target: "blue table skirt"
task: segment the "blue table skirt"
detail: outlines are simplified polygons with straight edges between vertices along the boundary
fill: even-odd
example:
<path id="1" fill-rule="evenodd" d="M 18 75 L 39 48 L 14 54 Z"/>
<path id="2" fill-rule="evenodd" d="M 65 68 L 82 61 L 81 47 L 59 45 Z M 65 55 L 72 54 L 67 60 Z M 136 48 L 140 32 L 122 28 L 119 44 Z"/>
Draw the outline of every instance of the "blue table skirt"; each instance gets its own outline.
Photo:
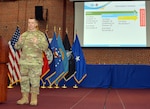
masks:
<path id="1" fill-rule="evenodd" d="M 108 87 L 117 88 L 150 88 L 150 66 L 148 65 L 104 65 L 98 64 L 95 65 L 91 64 L 87 64 L 87 76 L 78 86 L 90 88 L 110 88 Z M 73 78 L 66 82 L 63 79 L 60 83 L 60 85 L 66 84 L 68 86 L 72 86 L 75 84 L 77 84 Z"/>
<path id="2" fill-rule="evenodd" d="M 113 70 L 111 74 L 112 75 L 111 78 L 111 86 L 115 88 L 150 88 L 150 66 L 148 65 L 113 65 L 112 68 L 113 66 Z"/>

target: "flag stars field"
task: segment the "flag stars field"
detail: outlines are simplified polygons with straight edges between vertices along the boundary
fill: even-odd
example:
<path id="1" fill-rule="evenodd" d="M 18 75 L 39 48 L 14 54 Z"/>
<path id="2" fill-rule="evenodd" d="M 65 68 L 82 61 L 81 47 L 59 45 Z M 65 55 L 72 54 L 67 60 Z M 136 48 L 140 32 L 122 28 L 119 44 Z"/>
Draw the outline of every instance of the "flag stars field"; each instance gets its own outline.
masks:
<path id="1" fill-rule="evenodd" d="M 80 56 L 76 56 L 75 60 L 76 58 L 76 62 L 80 61 Z"/>

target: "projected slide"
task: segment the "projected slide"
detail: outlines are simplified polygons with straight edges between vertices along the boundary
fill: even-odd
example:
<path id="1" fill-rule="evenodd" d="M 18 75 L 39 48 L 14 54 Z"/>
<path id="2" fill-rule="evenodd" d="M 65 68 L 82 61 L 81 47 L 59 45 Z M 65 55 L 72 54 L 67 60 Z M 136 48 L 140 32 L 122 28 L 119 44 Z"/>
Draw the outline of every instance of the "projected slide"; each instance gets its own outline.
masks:
<path id="1" fill-rule="evenodd" d="M 86 47 L 135 47 L 146 47 L 146 15 L 145 2 L 143 1 L 127 1 L 116 2 L 118 1 L 114 2 L 85 2 L 84 5 L 84 32 L 83 45 Z"/>

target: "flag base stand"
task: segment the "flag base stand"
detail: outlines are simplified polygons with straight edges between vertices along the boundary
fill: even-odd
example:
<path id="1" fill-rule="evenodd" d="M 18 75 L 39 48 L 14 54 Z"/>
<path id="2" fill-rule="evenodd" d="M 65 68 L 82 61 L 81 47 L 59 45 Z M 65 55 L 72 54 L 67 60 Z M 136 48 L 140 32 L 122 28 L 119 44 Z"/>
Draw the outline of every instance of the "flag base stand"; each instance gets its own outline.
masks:
<path id="1" fill-rule="evenodd" d="M 75 89 L 79 88 L 78 87 L 76 84 L 72 87 Z"/>
<path id="2" fill-rule="evenodd" d="M 53 88 L 50 84 L 47 88 Z"/>
<path id="3" fill-rule="evenodd" d="M 43 85 L 43 86 L 40 87 L 43 88 L 43 89 L 47 87 Z"/>
<path id="4" fill-rule="evenodd" d="M 13 88 L 12 84 L 9 84 L 10 85 L 6 87 L 8 88 Z"/>
<path id="5" fill-rule="evenodd" d="M 55 84 L 57 85 L 53 88 L 57 88 L 55 89 L 59 88 L 58 84 Z"/>
<path id="6" fill-rule="evenodd" d="M 63 88 L 67 88 L 67 86 L 65 84 L 61 87 Z"/>

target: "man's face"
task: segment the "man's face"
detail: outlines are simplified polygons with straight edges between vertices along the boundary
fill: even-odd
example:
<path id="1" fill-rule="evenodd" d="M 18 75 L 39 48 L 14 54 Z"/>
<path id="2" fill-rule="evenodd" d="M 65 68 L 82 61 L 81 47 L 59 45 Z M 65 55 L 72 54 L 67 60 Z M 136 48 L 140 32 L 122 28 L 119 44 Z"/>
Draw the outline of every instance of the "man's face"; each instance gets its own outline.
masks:
<path id="1" fill-rule="evenodd" d="M 36 30 L 38 25 L 35 19 L 29 19 L 28 22 L 28 29 L 29 31 L 33 31 Z"/>

